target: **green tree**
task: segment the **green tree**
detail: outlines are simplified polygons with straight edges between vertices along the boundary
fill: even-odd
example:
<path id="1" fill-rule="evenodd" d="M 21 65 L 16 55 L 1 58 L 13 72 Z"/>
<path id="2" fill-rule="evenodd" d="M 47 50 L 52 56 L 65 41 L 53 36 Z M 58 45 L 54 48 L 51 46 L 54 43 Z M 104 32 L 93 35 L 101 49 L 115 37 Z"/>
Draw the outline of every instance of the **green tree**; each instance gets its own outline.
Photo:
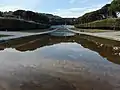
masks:
<path id="1" fill-rule="evenodd" d="M 76 20 L 78 24 L 79 23 L 82 24 L 92 22 L 97 20 L 101 20 L 106 19 L 112 17 L 113 18 L 117 18 L 116 12 L 112 10 L 110 11 L 109 9 L 111 5 L 112 4 L 106 4 L 106 5 L 101 8 L 101 9 L 91 12 L 85 14 L 81 17 L 80 17 Z"/>
<path id="2" fill-rule="evenodd" d="M 111 10 L 116 12 L 119 13 L 120 13 L 120 0 L 113 0 L 110 7 Z"/>

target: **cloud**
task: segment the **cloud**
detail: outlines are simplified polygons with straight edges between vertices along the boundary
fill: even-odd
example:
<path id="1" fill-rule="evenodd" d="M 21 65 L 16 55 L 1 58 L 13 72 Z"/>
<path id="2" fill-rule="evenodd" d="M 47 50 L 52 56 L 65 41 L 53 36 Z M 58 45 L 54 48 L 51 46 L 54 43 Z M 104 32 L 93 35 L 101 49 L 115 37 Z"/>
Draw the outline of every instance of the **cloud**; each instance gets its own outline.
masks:
<path id="1" fill-rule="evenodd" d="M 0 4 L 0 11 L 14 11 L 18 9 L 23 9 L 30 10 L 34 10 L 34 11 L 41 5 L 43 0 L 30 0 L 32 1 L 28 0 L 2 0 Z"/>
<path id="2" fill-rule="evenodd" d="M 40 11 L 52 13 L 63 17 L 77 17 L 82 15 L 86 13 L 87 12 L 93 11 L 98 9 L 100 8 L 107 3 L 113 1 L 111 0 L 102 0 L 98 1 L 94 0 L 66 0 L 68 1 L 64 0 L 60 0 L 62 1 L 58 0 L 0 0 L 0 11 L 14 11 L 18 9 L 33 10 L 31 11 L 40 12 Z M 102 5 L 99 3 L 103 3 Z M 90 6 L 93 5 L 95 6 Z M 64 1 L 64 4 L 63 2 Z M 57 9 L 58 8 L 60 9 Z"/>
<path id="3" fill-rule="evenodd" d="M 59 16 L 66 17 L 77 17 L 81 16 L 86 13 L 89 12 L 94 11 L 101 8 L 103 5 L 104 7 L 104 4 L 100 4 L 100 5 L 88 7 L 82 8 L 76 8 L 62 9 L 57 9 L 56 12 L 53 12 L 54 14 Z"/>

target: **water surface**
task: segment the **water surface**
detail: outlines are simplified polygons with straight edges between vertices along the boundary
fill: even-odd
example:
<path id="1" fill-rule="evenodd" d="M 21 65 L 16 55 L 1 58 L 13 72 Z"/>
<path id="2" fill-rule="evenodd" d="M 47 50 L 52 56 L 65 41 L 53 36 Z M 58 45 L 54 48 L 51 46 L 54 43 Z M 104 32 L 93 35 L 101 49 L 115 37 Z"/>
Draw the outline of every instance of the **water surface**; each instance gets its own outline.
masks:
<path id="1" fill-rule="evenodd" d="M 38 89 L 45 90 L 97 90 L 115 90 L 120 89 L 120 64 L 120 46 L 119 48 L 120 43 L 116 41 L 110 41 L 108 40 L 81 35 L 77 35 L 73 37 L 54 37 L 47 35 L 43 35 L 39 36 L 34 36 L 17 39 L 15 40 L 11 40 L 5 43 L 0 45 L 1 50 L 0 53 L 0 90 L 40 90 Z"/>

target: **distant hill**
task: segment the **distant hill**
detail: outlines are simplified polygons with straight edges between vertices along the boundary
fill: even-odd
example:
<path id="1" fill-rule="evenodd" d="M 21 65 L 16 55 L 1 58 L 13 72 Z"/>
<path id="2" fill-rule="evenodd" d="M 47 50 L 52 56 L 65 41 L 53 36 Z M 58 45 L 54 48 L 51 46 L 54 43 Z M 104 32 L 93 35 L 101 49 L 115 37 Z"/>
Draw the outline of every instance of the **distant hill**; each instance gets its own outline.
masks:
<path id="1" fill-rule="evenodd" d="M 73 19 L 75 18 L 63 18 L 59 16 L 54 15 L 45 13 L 41 13 L 30 11 L 21 10 L 17 10 L 13 12 L 12 11 L 6 12 L 0 12 L 0 30 L 19 30 L 34 29 L 41 29 L 48 28 L 52 25 L 62 25 L 67 24 L 71 25 L 71 24 L 73 25 L 75 20 Z"/>
<path id="2" fill-rule="evenodd" d="M 50 19 L 52 20 L 53 19 L 61 19 L 62 17 L 51 14 L 46 14 L 44 12 L 44 16 L 45 15 Z"/>
<path id="3" fill-rule="evenodd" d="M 41 13 L 30 11 L 21 10 L 17 10 L 13 12 L 12 11 L 6 12 L 0 12 L 0 16 L 6 18 L 4 17 L 8 18 L 21 19 L 22 19 L 26 20 L 31 21 L 42 24 L 56 25 L 60 25 L 63 24 L 61 25 L 66 24 L 74 24 L 73 21 L 74 23 L 74 18 L 62 18 L 62 17 L 51 14 L 45 13 Z"/>

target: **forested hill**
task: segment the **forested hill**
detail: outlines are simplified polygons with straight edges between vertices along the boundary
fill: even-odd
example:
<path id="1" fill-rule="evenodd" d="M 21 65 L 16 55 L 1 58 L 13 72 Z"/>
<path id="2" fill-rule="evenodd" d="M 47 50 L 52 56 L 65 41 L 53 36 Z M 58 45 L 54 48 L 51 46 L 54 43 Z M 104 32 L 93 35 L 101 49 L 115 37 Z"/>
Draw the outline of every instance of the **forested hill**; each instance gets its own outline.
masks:
<path id="1" fill-rule="evenodd" d="M 85 14 L 77 19 L 76 23 L 79 23 L 80 24 L 92 22 L 97 20 L 101 20 L 109 18 L 117 18 L 117 15 L 115 11 L 112 11 L 108 8 L 110 8 L 111 4 L 106 4 L 106 5 L 101 8 L 101 9 L 91 12 Z"/>
<path id="2" fill-rule="evenodd" d="M 73 25 L 75 20 L 75 18 L 63 18 L 59 16 L 53 15 L 51 14 L 41 13 L 30 11 L 21 10 L 17 10 L 13 12 L 12 11 L 6 12 L 0 12 L 0 30 L 22 30 L 37 29 L 44 29 L 48 28 L 52 25 L 61 25 L 68 24 L 72 25 L 71 24 Z"/>
<path id="3" fill-rule="evenodd" d="M 92 12 L 87 13 L 80 17 L 76 19 L 76 23 L 75 27 L 79 28 L 90 29 L 103 29 L 116 30 L 120 30 L 120 17 L 119 19 L 120 13 L 120 0 L 114 0 L 109 4 L 107 4 L 100 9 Z"/>
<path id="4" fill-rule="evenodd" d="M 13 12 L 12 11 L 6 12 L 0 12 L 0 16 L 3 17 L 10 18 L 23 19 L 29 21 L 31 21 L 43 24 L 55 25 L 64 24 L 74 24 L 73 21 L 75 21 L 75 18 L 62 18 L 62 17 L 50 14 L 43 13 L 39 13 L 31 11 L 19 10 Z"/>

